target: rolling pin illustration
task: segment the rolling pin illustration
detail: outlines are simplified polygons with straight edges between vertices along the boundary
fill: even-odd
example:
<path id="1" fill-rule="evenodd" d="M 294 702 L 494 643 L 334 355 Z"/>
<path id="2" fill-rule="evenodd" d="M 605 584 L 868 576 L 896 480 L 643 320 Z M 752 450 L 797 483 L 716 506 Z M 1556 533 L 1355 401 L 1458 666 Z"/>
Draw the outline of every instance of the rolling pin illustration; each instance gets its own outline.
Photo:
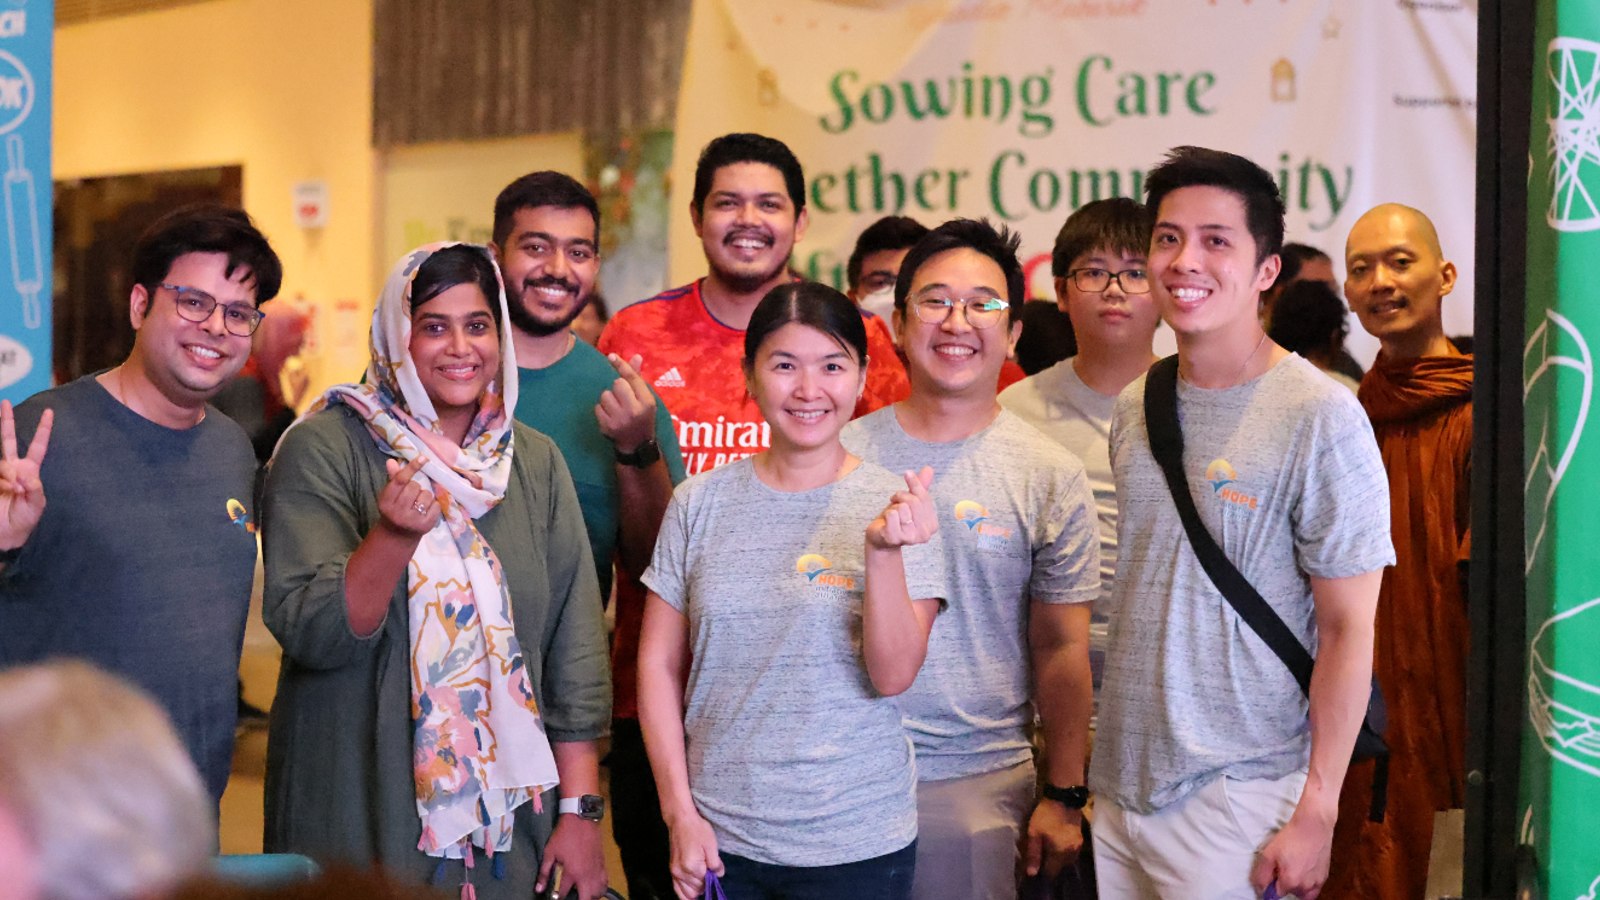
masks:
<path id="1" fill-rule="evenodd" d="M 6 215 L 14 286 L 22 300 L 24 326 L 34 330 L 43 323 L 39 295 L 43 286 L 43 273 L 40 234 L 34 178 L 24 166 L 24 146 L 20 136 L 13 134 L 6 138 L 7 168 L 3 177 Z"/>

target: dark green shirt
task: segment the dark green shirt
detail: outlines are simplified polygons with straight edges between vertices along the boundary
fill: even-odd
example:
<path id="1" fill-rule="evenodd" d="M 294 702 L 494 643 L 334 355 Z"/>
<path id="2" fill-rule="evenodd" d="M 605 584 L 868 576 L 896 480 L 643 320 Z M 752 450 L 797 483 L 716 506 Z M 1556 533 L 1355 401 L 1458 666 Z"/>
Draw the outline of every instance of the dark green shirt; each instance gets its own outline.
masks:
<path id="1" fill-rule="evenodd" d="M 600 431 L 594 407 L 619 376 L 603 354 L 579 339 L 570 351 L 558 361 L 543 369 L 519 368 L 519 394 L 515 418 L 551 438 L 559 448 L 571 472 L 591 546 L 602 596 L 610 596 L 611 566 L 620 528 L 620 504 L 613 443 Z M 656 398 L 656 439 L 674 486 L 685 478 L 681 455 L 666 405 Z"/>

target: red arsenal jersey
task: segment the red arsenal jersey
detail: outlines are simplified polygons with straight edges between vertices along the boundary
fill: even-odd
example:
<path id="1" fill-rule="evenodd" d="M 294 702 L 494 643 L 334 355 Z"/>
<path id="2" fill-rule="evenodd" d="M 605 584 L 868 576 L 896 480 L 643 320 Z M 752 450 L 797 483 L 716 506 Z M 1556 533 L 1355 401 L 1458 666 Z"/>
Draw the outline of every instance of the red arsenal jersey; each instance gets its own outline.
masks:
<path id="1" fill-rule="evenodd" d="M 716 321 L 705 307 L 697 281 L 624 308 L 613 316 L 599 341 L 599 350 L 629 359 L 636 354 L 643 358 L 643 375 L 671 413 L 688 476 L 758 453 L 770 445 L 770 432 L 756 404 L 746 391 L 742 366 L 745 332 Z M 869 360 L 865 389 L 854 412 L 857 417 L 907 397 L 910 384 L 895 352 L 889 330 L 881 318 L 865 312 Z"/>

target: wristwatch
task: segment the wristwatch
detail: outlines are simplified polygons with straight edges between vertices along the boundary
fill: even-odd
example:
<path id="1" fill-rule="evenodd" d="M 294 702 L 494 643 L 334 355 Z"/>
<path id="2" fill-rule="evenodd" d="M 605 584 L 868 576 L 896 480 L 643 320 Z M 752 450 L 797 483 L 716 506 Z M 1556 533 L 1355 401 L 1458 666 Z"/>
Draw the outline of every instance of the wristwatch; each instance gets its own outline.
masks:
<path id="1" fill-rule="evenodd" d="M 621 464 L 637 468 L 647 468 L 661 458 L 660 446 L 653 437 L 640 444 L 630 453 L 615 451 L 615 461 Z"/>
<path id="2" fill-rule="evenodd" d="M 1082 810 L 1087 804 L 1090 797 L 1089 789 L 1084 785 L 1077 785 L 1066 787 L 1058 787 L 1052 784 L 1047 783 L 1042 786 L 1042 793 L 1045 798 L 1062 803 L 1067 809 Z"/>
<path id="3" fill-rule="evenodd" d="M 562 815 L 573 814 L 590 821 L 598 822 L 604 817 L 605 801 L 601 796 L 588 794 L 575 798 L 565 798 L 560 800 L 558 804 L 558 814 Z"/>

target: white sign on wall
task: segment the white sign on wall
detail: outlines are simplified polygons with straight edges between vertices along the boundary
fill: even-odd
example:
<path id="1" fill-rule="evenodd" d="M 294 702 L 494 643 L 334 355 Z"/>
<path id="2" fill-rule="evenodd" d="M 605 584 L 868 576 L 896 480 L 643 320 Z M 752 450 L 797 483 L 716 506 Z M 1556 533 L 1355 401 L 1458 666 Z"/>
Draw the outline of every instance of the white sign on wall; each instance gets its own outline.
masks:
<path id="1" fill-rule="evenodd" d="M 1395 0 L 794 0 L 696 0 L 678 112 L 672 231 L 673 282 L 683 282 L 704 273 L 704 260 L 686 216 L 695 159 L 707 140 L 730 131 L 757 131 L 786 141 L 805 165 L 811 228 L 793 261 L 808 276 L 839 283 L 856 233 L 884 214 L 908 214 L 931 226 L 954 216 L 983 216 L 1021 230 L 1034 296 L 1050 296 L 1047 254 L 1057 229 L 1076 206 L 1107 195 L 1141 196 L 1143 176 L 1170 146 L 1197 144 L 1242 153 L 1275 174 L 1288 207 L 1288 237 L 1331 252 L 1340 276 L 1344 237 L 1359 214 L 1379 202 L 1404 202 L 1430 214 L 1462 276 L 1445 312 L 1448 333 L 1470 333 L 1474 215 L 1476 4 Z M 1357 358 L 1370 359 L 1377 345 L 1352 321 L 1350 345 Z"/>

